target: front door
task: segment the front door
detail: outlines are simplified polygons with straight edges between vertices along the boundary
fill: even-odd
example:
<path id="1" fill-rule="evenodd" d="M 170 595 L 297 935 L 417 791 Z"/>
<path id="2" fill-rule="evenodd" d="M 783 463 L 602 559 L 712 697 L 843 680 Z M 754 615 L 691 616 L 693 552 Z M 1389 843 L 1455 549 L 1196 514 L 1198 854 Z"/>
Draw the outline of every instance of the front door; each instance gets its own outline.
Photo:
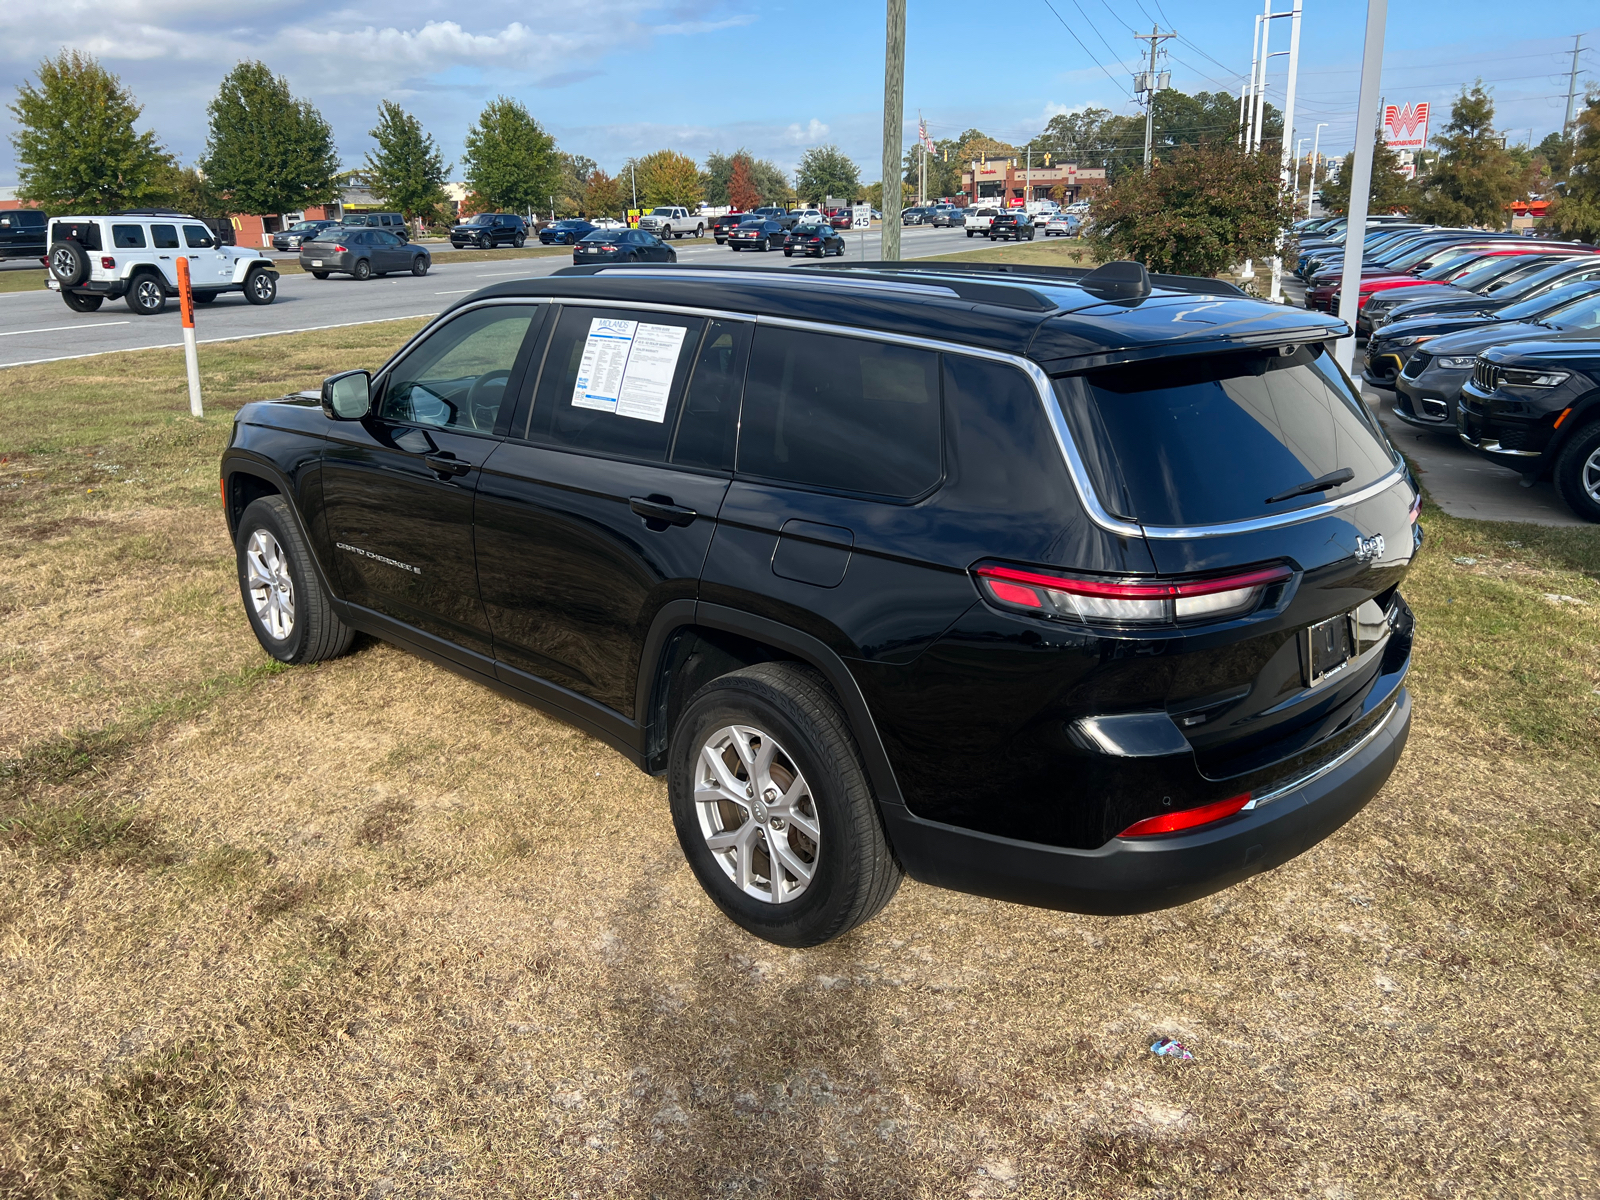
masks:
<path id="1" fill-rule="evenodd" d="M 368 234 L 372 247 L 374 269 L 381 272 L 396 271 L 408 268 L 410 263 L 410 255 L 404 243 L 393 233 L 386 230 L 373 230 Z"/>
<path id="2" fill-rule="evenodd" d="M 232 281 L 233 258 L 218 247 L 210 230 L 201 223 L 185 223 L 182 228 L 184 245 L 183 252 L 189 259 L 192 286 L 198 288 L 215 287 Z"/>
<path id="3" fill-rule="evenodd" d="M 335 422 L 324 453 L 323 486 L 328 531 L 340 582 L 347 600 L 441 640 L 433 648 L 482 667 L 493 648 L 477 585 L 473 545 L 473 505 L 482 467 L 501 443 L 496 429 L 523 375 L 531 327 L 541 318 L 541 306 L 505 305 L 468 310 L 429 334 L 375 384 L 373 414 L 359 422 Z"/>
<path id="4" fill-rule="evenodd" d="M 479 575 L 502 677 L 517 684 L 534 675 L 640 721 L 634 702 L 642 651 L 652 621 L 665 603 L 695 599 L 704 557 L 729 482 L 748 325 L 666 313 L 571 306 L 562 311 L 554 329 L 529 420 L 496 455 L 480 484 L 477 521 Z"/>

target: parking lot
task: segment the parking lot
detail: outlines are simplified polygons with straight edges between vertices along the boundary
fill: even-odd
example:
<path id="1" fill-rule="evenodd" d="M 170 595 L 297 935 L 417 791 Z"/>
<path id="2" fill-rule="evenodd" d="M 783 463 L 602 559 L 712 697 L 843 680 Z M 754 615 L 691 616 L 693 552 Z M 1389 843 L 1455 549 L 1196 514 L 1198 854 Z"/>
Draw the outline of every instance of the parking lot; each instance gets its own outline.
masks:
<path id="1" fill-rule="evenodd" d="M 268 307 L 251 307 L 238 295 L 225 296 L 196 314 L 197 338 L 202 342 L 435 314 L 461 297 L 503 279 L 546 275 L 571 264 L 570 254 L 529 254 L 523 262 L 478 258 L 478 251 L 455 251 L 446 244 L 429 244 L 435 263 L 427 276 L 394 275 L 361 283 L 338 275 L 324 281 L 296 273 L 281 276 L 277 301 Z M 70 312 L 56 294 L 43 289 L 38 290 L 0 294 L 0 367 L 43 362 L 105 352 L 182 344 L 176 305 L 156 317 L 138 317 L 116 302 L 91 315 Z M 992 243 L 966 238 L 961 230 L 908 227 L 902 231 L 903 256 L 910 259 L 986 246 L 1002 254 L 1025 243 Z M 707 240 L 673 242 L 681 263 L 730 263 L 766 267 L 796 266 L 808 260 L 786 258 L 780 253 L 738 253 Z M 880 255 L 881 231 L 848 231 L 849 257 L 872 259 Z M 295 263 L 295 256 L 278 256 Z"/>

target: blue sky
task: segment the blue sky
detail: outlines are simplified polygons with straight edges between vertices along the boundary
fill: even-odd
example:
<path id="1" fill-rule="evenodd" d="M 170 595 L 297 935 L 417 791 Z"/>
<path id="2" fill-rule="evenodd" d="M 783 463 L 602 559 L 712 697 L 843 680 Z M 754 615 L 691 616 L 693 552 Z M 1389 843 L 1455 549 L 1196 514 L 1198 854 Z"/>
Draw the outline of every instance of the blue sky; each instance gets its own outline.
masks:
<path id="1" fill-rule="evenodd" d="M 0 5 L 0 97 L 9 101 L 40 60 L 66 44 L 96 55 L 134 90 L 145 106 L 144 124 L 186 163 L 204 146 L 206 105 L 223 75 L 242 57 L 262 58 L 332 122 L 346 165 L 360 163 L 379 99 L 392 98 L 419 116 L 451 158 L 459 159 L 461 136 L 485 101 L 503 92 L 521 99 L 566 148 L 614 170 L 627 156 L 669 146 L 697 157 L 743 145 L 789 169 L 808 146 L 833 142 L 858 161 L 866 181 L 879 177 L 884 15 L 881 3 L 812 5 L 713 0 L 694 5 L 606 0 L 479 0 L 447 7 L 408 0 L 345 0 L 342 5 L 181 0 L 62 0 L 49 6 Z M 1010 140 L 1024 140 L 1056 113 L 1094 105 L 1136 112 L 1126 88 L 1138 48 L 1132 29 L 1177 29 L 1169 61 L 1174 87 L 1236 92 L 1249 67 L 1252 20 L 1262 4 L 1245 0 L 1014 0 L 990 5 L 964 0 L 908 0 L 907 145 L 920 108 L 935 138 L 975 127 Z M 1459 86 L 1481 76 L 1497 97 L 1499 126 L 1515 141 L 1538 140 L 1561 125 L 1573 34 L 1586 33 L 1581 65 L 1588 80 L 1600 80 L 1600 11 L 1591 0 L 1512 5 L 1500 0 L 1392 1 L 1389 14 L 1383 90 L 1389 101 L 1435 101 L 1442 117 Z M 1305 0 L 1298 128 L 1306 137 L 1323 121 L 1323 150 L 1338 153 L 1350 147 L 1365 11 L 1359 0 Z M 1281 105 L 1286 58 L 1273 59 L 1269 96 Z M 15 182 L 9 140 L 0 142 L 0 186 Z M 1287 49 L 1289 21 L 1274 21 L 1274 49 Z M 10 132 L 10 115 L 0 110 L 0 136 Z"/>

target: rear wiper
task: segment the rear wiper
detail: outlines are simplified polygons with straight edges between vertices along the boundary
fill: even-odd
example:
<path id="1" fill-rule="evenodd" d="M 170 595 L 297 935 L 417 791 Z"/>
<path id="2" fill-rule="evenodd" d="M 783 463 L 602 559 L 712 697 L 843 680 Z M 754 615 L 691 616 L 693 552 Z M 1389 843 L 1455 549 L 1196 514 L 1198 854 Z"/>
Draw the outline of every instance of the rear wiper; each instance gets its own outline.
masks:
<path id="1" fill-rule="evenodd" d="M 1295 486 L 1267 498 L 1264 503 L 1271 504 L 1287 500 L 1310 493 L 1327 490 L 1351 481 L 1356 473 L 1348 467 L 1337 469 L 1317 478 Z"/>

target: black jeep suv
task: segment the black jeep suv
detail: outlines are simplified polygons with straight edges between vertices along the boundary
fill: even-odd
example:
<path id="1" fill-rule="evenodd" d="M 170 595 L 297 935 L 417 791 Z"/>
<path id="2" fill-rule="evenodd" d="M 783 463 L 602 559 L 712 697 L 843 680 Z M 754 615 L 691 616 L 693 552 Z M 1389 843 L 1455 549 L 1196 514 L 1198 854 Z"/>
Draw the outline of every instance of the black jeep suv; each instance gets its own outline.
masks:
<path id="1" fill-rule="evenodd" d="M 815 945 L 873 916 L 905 873 L 940 886 L 1061 909 L 1118 915 L 1181 904 L 1283 863 L 1348 821 L 1387 780 L 1408 734 L 1411 616 L 1397 589 L 1420 542 L 1418 495 L 1404 464 L 1326 348 L 1345 326 L 1308 311 L 1259 302 L 1218 281 L 1155 276 L 1127 262 L 1093 270 L 942 264 L 793 269 L 589 266 L 490 286 L 448 309 L 377 371 L 335 374 L 316 392 L 245 406 L 220 466 L 245 610 L 265 650 L 296 664 L 342 654 L 360 629 L 561 717 L 668 780 L 671 817 L 687 859 L 716 905 L 743 928 L 783 945 Z"/>

